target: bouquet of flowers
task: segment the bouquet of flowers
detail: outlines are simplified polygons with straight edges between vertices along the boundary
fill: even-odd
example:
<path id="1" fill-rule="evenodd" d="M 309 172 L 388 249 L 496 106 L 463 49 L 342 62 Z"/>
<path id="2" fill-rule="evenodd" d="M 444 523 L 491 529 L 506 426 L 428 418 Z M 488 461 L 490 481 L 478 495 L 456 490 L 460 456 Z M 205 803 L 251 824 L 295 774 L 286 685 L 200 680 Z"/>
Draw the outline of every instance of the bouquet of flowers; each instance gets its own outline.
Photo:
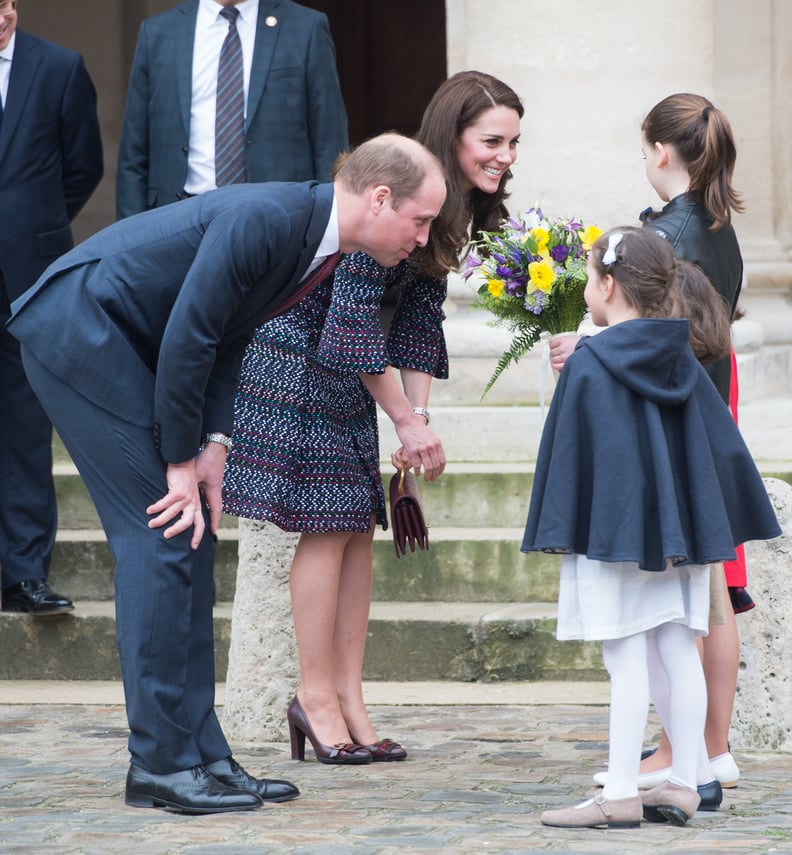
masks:
<path id="1" fill-rule="evenodd" d="M 510 348 L 502 355 L 485 391 L 485 395 L 504 370 L 526 353 L 540 340 L 542 333 L 553 334 L 576 331 L 587 310 L 583 295 L 586 282 L 586 260 L 591 246 L 602 233 L 601 229 L 572 220 L 549 219 L 537 206 L 521 216 L 504 221 L 499 231 L 484 233 L 474 244 L 462 275 L 466 279 L 479 270 L 484 280 L 473 306 L 488 309 L 494 316 L 491 325 L 507 327 L 514 335 Z"/>

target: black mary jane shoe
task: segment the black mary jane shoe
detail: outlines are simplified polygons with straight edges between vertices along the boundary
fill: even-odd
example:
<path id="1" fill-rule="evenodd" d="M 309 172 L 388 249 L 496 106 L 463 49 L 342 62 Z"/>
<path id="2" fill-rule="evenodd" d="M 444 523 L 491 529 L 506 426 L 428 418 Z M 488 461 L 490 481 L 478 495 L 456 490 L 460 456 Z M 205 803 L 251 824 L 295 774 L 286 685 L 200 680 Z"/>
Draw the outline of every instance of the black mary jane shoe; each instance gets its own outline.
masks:
<path id="1" fill-rule="evenodd" d="M 716 779 L 706 784 L 698 785 L 697 789 L 701 799 L 698 810 L 703 811 L 716 811 L 720 808 L 723 798 L 723 792 L 722 787 L 719 781 Z"/>
<path id="2" fill-rule="evenodd" d="M 174 773 L 156 774 L 130 764 L 126 782 L 125 804 L 134 807 L 157 807 L 189 814 L 208 814 L 257 809 L 262 805 L 262 799 L 255 793 L 236 789 L 220 782 L 201 765 Z"/>
<path id="3" fill-rule="evenodd" d="M 264 802 L 283 802 L 297 798 L 300 794 L 299 789 L 289 781 L 274 779 L 256 778 L 252 776 L 231 757 L 206 764 L 206 770 L 221 783 L 233 788 L 254 793 L 260 797 Z"/>

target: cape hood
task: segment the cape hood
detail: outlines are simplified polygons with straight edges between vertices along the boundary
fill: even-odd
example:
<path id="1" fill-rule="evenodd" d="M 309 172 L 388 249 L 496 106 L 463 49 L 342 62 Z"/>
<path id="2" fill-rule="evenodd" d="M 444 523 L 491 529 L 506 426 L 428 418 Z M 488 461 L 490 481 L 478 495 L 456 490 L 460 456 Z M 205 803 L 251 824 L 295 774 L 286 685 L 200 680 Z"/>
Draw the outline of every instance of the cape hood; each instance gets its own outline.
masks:
<path id="1" fill-rule="evenodd" d="M 689 346 L 689 323 L 687 319 L 664 319 L 642 318 L 619 323 L 599 334 L 582 340 L 580 347 L 587 347 L 608 373 L 633 392 L 659 405 L 678 405 L 687 400 L 693 392 L 699 376 L 698 364 Z"/>

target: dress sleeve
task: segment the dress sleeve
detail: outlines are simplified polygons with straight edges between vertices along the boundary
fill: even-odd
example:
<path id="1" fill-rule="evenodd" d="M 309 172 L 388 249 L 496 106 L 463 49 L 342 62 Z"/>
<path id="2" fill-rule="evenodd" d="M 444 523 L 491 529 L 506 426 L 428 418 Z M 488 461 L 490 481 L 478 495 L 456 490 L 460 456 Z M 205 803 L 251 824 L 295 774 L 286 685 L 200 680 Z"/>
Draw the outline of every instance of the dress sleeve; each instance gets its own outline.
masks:
<path id="1" fill-rule="evenodd" d="M 399 268 L 384 268 L 364 253 L 354 253 L 344 258 L 335 271 L 331 299 L 316 354 L 316 361 L 326 369 L 342 374 L 355 374 L 362 372 L 373 374 L 383 374 L 389 363 L 380 317 L 380 303 L 386 287 L 397 280 Z"/>
<path id="2" fill-rule="evenodd" d="M 446 379 L 448 375 L 448 354 L 442 326 L 445 316 L 442 308 L 447 292 L 447 280 L 427 276 L 406 265 L 400 280 L 402 288 L 398 305 L 390 329 L 387 342 L 391 362 L 394 367 L 415 369 L 429 374 L 438 379 Z"/>

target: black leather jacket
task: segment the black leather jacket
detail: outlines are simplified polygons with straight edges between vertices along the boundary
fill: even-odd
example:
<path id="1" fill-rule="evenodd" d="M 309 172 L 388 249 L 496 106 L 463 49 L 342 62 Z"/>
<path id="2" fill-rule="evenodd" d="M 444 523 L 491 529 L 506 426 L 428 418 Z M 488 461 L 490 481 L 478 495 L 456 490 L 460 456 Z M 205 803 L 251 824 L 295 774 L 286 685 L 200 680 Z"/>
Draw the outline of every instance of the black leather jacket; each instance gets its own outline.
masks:
<path id="1" fill-rule="evenodd" d="M 671 242 L 678 256 L 699 265 L 730 308 L 733 315 L 739 297 L 743 274 L 743 263 L 738 242 L 733 228 L 730 224 L 714 232 L 709 229 L 712 222 L 703 206 L 699 204 L 691 194 L 684 193 L 672 199 L 659 213 L 648 209 L 639 216 L 645 226 L 651 228 Z M 729 356 L 704 366 L 724 401 L 728 404 L 731 369 Z"/>

